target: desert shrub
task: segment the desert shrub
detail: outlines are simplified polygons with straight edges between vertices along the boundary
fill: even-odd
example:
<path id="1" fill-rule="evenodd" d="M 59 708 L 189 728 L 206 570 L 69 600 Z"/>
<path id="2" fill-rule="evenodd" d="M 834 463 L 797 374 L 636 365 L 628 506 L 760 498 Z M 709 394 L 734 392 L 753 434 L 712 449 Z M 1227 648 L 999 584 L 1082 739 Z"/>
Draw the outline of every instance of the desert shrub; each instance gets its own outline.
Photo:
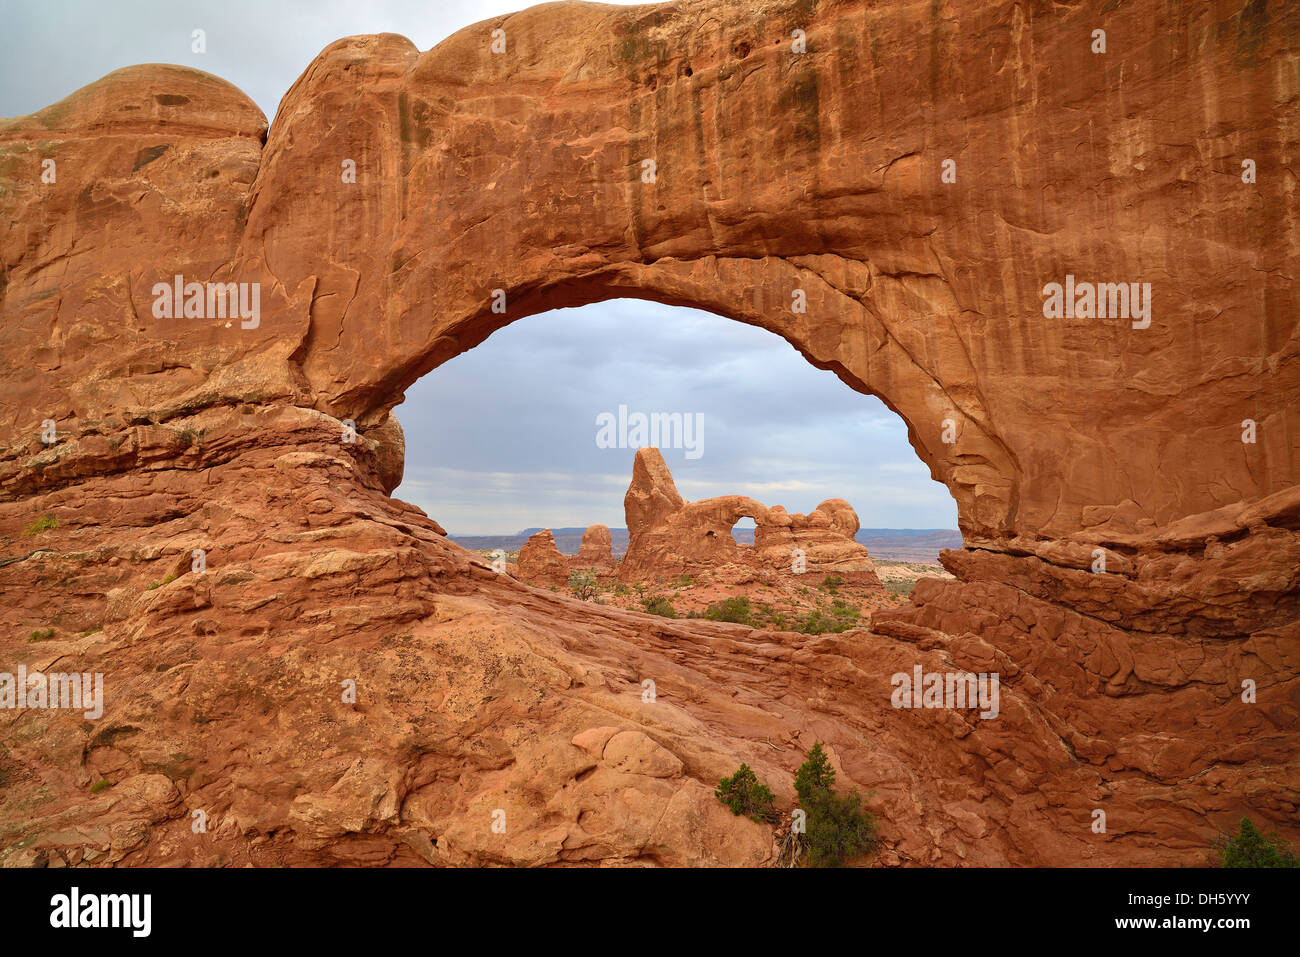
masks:
<path id="1" fill-rule="evenodd" d="M 642 604 L 644 611 L 648 613 L 668 618 L 676 618 L 677 614 L 669 599 L 661 595 L 654 595 L 643 599 Z"/>
<path id="2" fill-rule="evenodd" d="M 794 784 L 802 807 L 807 814 L 804 858 L 810 867 L 840 867 L 846 862 L 873 852 L 878 846 L 874 817 L 862 807 L 860 795 L 855 791 L 840 795 L 833 788 L 835 773 L 818 741 L 810 751 L 807 759 L 797 771 Z"/>
<path id="3" fill-rule="evenodd" d="M 47 640 L 51 639 L 55 633 L 55 629 L 51 627 L 50 628 L 34 630 L 31 632 L 29 640 L 33 642 Z"/>
<path id="4" fill-rule="evenodd" d="M 831 594 L 837 594 L 836 588 L 844 583 L 843 578 L 837 575 L 826 575 L 821 583 L 820 587 L 826 590 Z"/>
<path id="5" fill-rule="evenodd" d="M 22 529 L 23 536 L 33 536 L 50 529 L 58 527 L 58 520 L 52 515 L 43 515 Z"/>
<path id="6" fill-rule="evenodd" d="M 800 620 L 799 629 L 803 634 L 839 633 L 858 626 L 860 617 L 859 610 L 838 599 L 828 608 L 817 608 Z"/>
<path id="7" fill-rule="evenodd" d="M 101 778 L 90 787 L 91 793 L 98 793 L 112 786 L 112 782 L 106 778 Z"/>
<path id="8" fill-rule="evenodd" d="M 1261 833 L 1248 818 L 1242 818 L 1238 834 L 1222 838 L 1219 845 L 1220 866 L 1226 868 L 1291 868 L 1300 867 L 1300 859 L 1293 854 L 1275 831 L 1265 834 Z"/>
<path id="9" fill-rule="evenodd" d="M 752 626 L 755 624 L 749 599 L 743 596 L 735 596 L 710 604 L 704 612 L 704 617 L 708 620 L 743 624 Z"/>
<path id="10" fill-rule="evenodd" d="M 819 792 L 811 804 L 807 806 L 806 861 L 811 867 L 841 867 L 845 862 L 870 854 L 877 849 L 876 826 L 873 816 L 862 808 L 860 795 L 855 791 L 844 794 L 829 791 Z"/>
<path id="11" fill-rule="evenodd" d="M 148 586 L 146 590 L 155 590 L 176 580 L 178 576 L 174 574 L 169 574 L 161 581 Z"/>
<path id="12" fill-rule="evenodd" d="M 771 790 L 759 782 L 754 772 L 743 762 L 732 776 L 722 778 L 714 794 L 733 811 L 734 816 L 745 815 L 758 822 L 772 822 L 777 818 L 778 814 L 774 806 L 774 798 Z"/>
<path id="13" fill-rule="evenodd" d="M 568 584 L 574 595 L 585 601 L 592 599 L 596 592 L 596 579 L 590 572 L 580 571 L 574 571 L 569 575 Z"/>

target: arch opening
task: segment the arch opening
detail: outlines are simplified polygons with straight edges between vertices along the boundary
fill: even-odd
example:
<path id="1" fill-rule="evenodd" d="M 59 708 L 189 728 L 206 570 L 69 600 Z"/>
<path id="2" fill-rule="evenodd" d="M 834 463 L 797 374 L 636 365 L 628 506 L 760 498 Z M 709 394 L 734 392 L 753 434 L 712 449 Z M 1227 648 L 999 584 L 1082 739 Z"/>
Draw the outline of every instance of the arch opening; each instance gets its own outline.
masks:
<path id="1" fill-rule="evenodd" d="M 667 589 L 683 614 L 700 613 L 728 598 L 749 598 L 771 623 L 799 621 L 830 601 L 854 601 L 861 612 L 894 601 L 896 575 L 950 577 L 937 563 L 940 547 L 960 547 L 955 501 L 914 453 L 906 424 L 880 400 L 847 387 L 753 325 L 730 322 L 716 314 L 636 298 L 532 314 L 530 322 L 507 322 L 412 385 L 398 410 L 406 436 L 406 474 L 393 496 L 413 502 L 446 527 L 452 539 L 488 558 L 504 558 L 512 573 L 526 581 L 566 589 L 573 574 L 590 572 L 612 592 L 604 600 L 635 607 Z M 667 477 L 641 481 L 637 449 L 659 448 Z M 632 496 L 640 493 L 658 502 L 640 519 Z M 909 535 L 917 539 L 914 552 L 899 560 L 893 550 Z M 915 551 L 931 545 L 931 554 L 918 562 Z"/>

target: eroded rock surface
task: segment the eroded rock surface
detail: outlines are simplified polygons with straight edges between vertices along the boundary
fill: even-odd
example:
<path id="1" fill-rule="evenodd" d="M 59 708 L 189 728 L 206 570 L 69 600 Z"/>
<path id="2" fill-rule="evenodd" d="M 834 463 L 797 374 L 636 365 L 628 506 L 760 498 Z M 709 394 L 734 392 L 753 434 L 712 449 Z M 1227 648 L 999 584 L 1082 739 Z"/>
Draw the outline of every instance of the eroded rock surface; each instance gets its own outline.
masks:
<path id="1" fill-rule="evenodd" d="M 553 534 L 549 529 L 544 529 L 532 535 L 520 549 L 516 571 L 519 579 L 530 584 L 549 586 L 563 585 L 567 582 L 569 573 L 569 562 L 556 545 Z"/>
<path id="2" fill-rule="evenodd" d="M 153 65 L 121 70 L 35 115 L 0 122 L 0 669 L 104 672 L 104 715 L 35 708 L 0 712 L 0 862 L 7 864 L 758 863 L 767 837 L 707 794 L 743 759 L 788 803 L 793 772 L 814 740 L 824 741 L 845 785 L 874 792 L 889 864 L 1205 864 L 1216 836 L 1247 815 L 1300 841 L 1300 482 L 1296 168 L 1300 7 L 1282 3 L 1096 6 L 708 0 L 641 7 L 553 4 L 473 25 L 424 53 L 394 34 L 347 38 L 325 49 L 287 93 L 272 124 L 231 84 L 193 70 Z M 700 307 L 773 331 L 851 387 L 879 395 L 906 420 L 914 449 L 956 498 L 966 547 L 943 556 L 956 581 L 918 583 L 910 607 L 877 614 L 870 629 L 815 637 L 626 613 L 518 584 L 452 545 L 434 520 L 386 494 L 400 480 L 401 436 L 390 414 L 410 383 L 507 323 L 543 310 L 628 295 Z M 891 707 L 891 676 L 915 668 L 1000 673 L 1000 715 Z M 1066 280 L 1153 283 L 1151 320 L 1045 317 L 1042 289 Z M 259 284 L 257 319 L 159 315 L 155 289 L 182 280 Z M 683 504 L 653 495 L 636 505 L 646 522 Z M 507 30 L 508 54 L 490 53 L 494 28 Z M 1089 49 L 1104 26 L 1108 53 Z"/>
<path id="3" fill-rule="evenodd" d="M 612 536 L 609 528 L 602 524 L 593 524 L 584 531 L 578 553 L 570 559 L 571 567 L 582 569 L 593 569 L 599 571 L 609 571 L 616 565 L 612 547 Z"/>

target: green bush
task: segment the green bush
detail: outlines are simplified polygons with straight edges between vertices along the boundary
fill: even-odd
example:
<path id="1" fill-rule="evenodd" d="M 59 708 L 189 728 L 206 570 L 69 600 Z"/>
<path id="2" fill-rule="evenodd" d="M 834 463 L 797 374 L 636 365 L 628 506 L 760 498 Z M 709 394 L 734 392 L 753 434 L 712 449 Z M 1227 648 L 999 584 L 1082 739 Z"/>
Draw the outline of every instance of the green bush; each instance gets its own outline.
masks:
<path id="1" fill-rule="evenodd" d="M 752 626 L 755 624 L 749 598 L 742 596 L 735 596 L 709 605 L 704 612 L 704 617 L 708 620 L 743 624 Z"/>
<path id="2" fill-rule="evenodd" d="M 1266 835 L 1261 833 L 1248 818 L 1242 818 L 1238 835 L 1223 838 L 1219 844 L 1220 866 L 1226 868 L 1291 868 L 1300 867 L 1300 861 L 1274 831 Z"/>
<path id="3" fill-rule="evenodd" d="M 33 630 L 30 635 L 29 641 L 33 642 L 47 640 L 51 639 L 55 633 L 55 629 L 51 627 L 41 630 Z"/>
<path id="4" fill-rule="evenodd" d="M 862 806 L 859 793 L 838 794 L 833 789 L 835 774 L 820 744 L 816 741 L 803 765 L 797 771 L 794 784 L 802 807 L 806 813 L 805 859 L 810 867 L 840 867 L 846 862 L 874 852 L 878 845 L 875 820 Z"/>
<path id="5" fill-rule="evenodd" d="M 841 633 L 859 625 L 860 614 L 857 609 L 840 599 L 836 599 L 829 608 L 818 608 L 802 618 L 799 623 L 799 630 L 806 634 Z"/>
<path id="6" fill-rule="evenodd" d="M 754 772 L 743 762 L 733 776 L 722 778 L 714 793 L 719 800 L 728 806 L 736 816 L 745 815 L 758 822 L 774 822 L 778 816 L 772 792 L 759 782 Z"/>
<path id="7" fill-rule="evenodd" d="M 876 826 L 873 816 L 862 808 L 860 795 L 855 790 L 845 795 L 826 790 L 819 793 L 805 809 L 807 813 L 807 839 L 806 860 L 811 867 L 841 867 L 845 862 L 870 854 L 877 849 Z"/>
<path id="8" fill-rule="evenodd" d="M 654 595 L 642 600 L 642 605 L 645 612 L 656 615 L 668 618 L 676 618 L 677 614 L 669 599 L 661 595 Z"/>

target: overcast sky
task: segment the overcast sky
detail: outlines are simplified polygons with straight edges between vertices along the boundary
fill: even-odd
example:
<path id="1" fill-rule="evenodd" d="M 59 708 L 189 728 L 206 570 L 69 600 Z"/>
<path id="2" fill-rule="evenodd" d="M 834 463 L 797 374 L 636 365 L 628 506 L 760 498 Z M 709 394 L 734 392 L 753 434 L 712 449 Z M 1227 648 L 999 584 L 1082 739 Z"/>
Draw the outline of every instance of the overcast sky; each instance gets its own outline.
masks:
<path id="1" fill-rule="evenodd" d="M 956 506 L 945 488 L 933 480 L 907 441 L 904 422 L 874 397 L 857 394 L 832 374 L 810 366 L 789 344 L 770 332 L 700 311 L 636 300 L 617 300 L 529 317 L 500 330 L 480 346 L 445 363 L 419 381 L 396 410 L 407 437 L 407 475 L 396 495 L 421 506 L 454 534 L 507 533 L 534 526 L 625 525 L 621 500 L 630 480 L 634 450 L 597 447 L 597 416 L 626 404 L 629 412 L 682 412 L 703 417 L 701 455 L 690 459 L 683 448 L 663 450 L 681 493 L 689 500 L 738 493 L 805 514 L 826 498 L 843 497 L 854 506 L 864 527 L 956 528 Z"/>
<path id="2" fill-rule="evenodd" d="M 683 449 L 664 451 L 681 493 L 691 499 L 738 493 L 805 513 L 830 496 L 845 498 L 856 508 L 864 527 L 956 528 L 956 506 L 942 485 L 934 482 L 908 443 L 904 423 L 877 399 L 857 394 L 829 373 L 812 368 L 787 343 L 770 333 L 706 313 L 633 300 L 621 300 L 531 317 L 498 332 L 482 345 L 435 370 L 414 386 L 397 412 L 407 436 L 406 478 L 396 495 L 419 505 L 454 534 L 510 533 L 530 526 L 624 525 L 622 498 L 630 478 L 634 450 L 598 448 L 596 415 L 617 410 L 690 413 L 703 418 L 702 455 L 688 460 Z M 423 51 L 465 25 L 527 5 L 511 0 L 316 0 L 300 3 L 239 0 L 40 0 L 5 3 L 0 45 L 0 116 L 32 113 L 119 67 L 148 62 L 179 63 L 214 73 L 242 88 L 271 119 L 281 97 L 319 51 L 343 35 L 383 32 L 403 33 Z M 190 51 L 195 28 L 206 33 L 206 53 Z"/>

